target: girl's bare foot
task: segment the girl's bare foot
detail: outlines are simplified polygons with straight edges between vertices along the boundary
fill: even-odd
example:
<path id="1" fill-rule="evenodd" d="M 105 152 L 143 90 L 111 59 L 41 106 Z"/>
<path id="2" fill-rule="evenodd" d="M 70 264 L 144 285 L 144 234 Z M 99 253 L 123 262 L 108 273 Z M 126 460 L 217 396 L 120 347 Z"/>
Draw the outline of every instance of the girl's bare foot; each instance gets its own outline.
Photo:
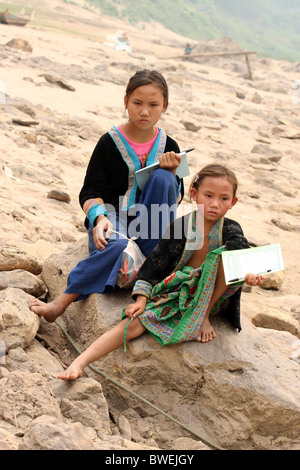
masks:
<path id="1" fill-rule="evenodd" d="M 46 303 L 35 298 L 31 298 L 29 302 L 29 307 L 32 311 L 38 315 L 43 317 L 50 323 L 55 322 L 56 318 L 61 315 L 64 311 L 63 307 L 60 303 L 55 300 L 49 303 Z"/>
<path id="2" fill-rule="evenodd" d="M 208 319 L 208 318 L 205 317 L 201 325 L 198 338 L 197 337 L 197 341 L 202 342 L 206 342 L 210 341 L 217 336 L 211 324 Z"/>
<path id="3" fill-rule="evenodd" d="M 81 365 L 76 362 L 76 359 L 66 370 L 66 371 L 56 377 L 63 380 L 74 380 L 82 376 L 83 374 L 83 370 L 84 370 Z"/>
<path id="4" fill-rule="evenodd" d="M 64 293 L 49 303 L 45 303 L 33 297 L 29 301 L 29 308 L 35 313 L 40 316 L 44 317 L 46 321 L 51 322 L 49 323 L 55 322 L 56 318 L 63 314 L 67 307 L 74 301 L 79 297 L 79 294 L 68 294 Z"/>

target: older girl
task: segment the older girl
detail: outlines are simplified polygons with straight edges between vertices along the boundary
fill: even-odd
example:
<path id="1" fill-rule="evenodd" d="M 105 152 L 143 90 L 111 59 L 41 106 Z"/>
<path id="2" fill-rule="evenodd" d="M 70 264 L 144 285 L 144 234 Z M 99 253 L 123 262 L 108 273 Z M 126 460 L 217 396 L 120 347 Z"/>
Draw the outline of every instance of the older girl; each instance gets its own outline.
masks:
<path id="1" fill-rule="evenodd" d="M 175 218 L 177 205 L 183 195 L 183 185 L 176 175 L 176 170 L 180 163 L 179 147 L 176 142 L 156 125 L 168 106 L 168 86 L 163 76 L 157 71 L 144 70 L 135 73 L 127 85 L 124 102 L 129 118 L 127 122 L 112 129 L 101 137 L 96 146 L 88 166 L 83 186 L 79 196 L 80 203 L 86 215 L 85 224 L 89 232 L 89 257 L 81 261 L 69 274 L 67 287 L 64 293 L 48 304 L 33 298 L 30 303 L 30 309 L 50 322 L 55 321 L 58 316 L 62 314 L 70 303 L 84 298 L 92 293 L 100 293 L 114 289 L 117 281 L 122 255 L 127 243 L 127 237 L 135 237 L 143 254 L 147 256 L 158 242 L 169 222 Z M 138 189 L 135 171 L 159 161 L 160 168 L 151 175 L 142 192 Z M 157 210 L 152 213 L 151 208 L 162 207 L 162 214 L 157 218 Z"/>

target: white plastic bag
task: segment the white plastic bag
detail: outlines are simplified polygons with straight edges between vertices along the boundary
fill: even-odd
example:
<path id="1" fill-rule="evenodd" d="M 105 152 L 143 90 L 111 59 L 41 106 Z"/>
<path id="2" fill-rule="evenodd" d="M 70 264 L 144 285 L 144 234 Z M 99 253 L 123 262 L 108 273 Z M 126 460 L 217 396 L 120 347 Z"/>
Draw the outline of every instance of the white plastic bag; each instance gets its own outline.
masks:
<path id="1" fill-rule="evenodd" d="M 146 258 L 143 254 L 138 246 L 133 239 L 128 239 L 128 243 L 123 253 L 121 264 L 119 271 L 117 282 L 117 286 L 124 288 L 129 288 L 133 287 L 138 271 Z"/>

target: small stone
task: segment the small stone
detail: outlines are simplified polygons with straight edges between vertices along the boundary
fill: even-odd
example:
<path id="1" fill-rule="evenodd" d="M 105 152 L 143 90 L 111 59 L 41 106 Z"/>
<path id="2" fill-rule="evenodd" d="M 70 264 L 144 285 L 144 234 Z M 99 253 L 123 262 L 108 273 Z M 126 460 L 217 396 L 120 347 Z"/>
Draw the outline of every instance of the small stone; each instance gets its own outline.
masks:
<path id="1" fill-rule="evenodd" d="M 70 203 L 71 199 L 70 196 L 66 193 L 62 191 L 58 190 L 52 190 L 48 193 L 47 198 L 54 199 L 58 200 L 63 202 Z"/>
<path id="2" fill-rule="evenodd" d="M 182 122 L 186 130 L 194 132 L 196 132 L 202 127 L 191 122 L 185 121 L 183 122 Z"/>
<path id="3" fill-rule="evenodd" d="M 262 287 L 265 289 L 275 290 L 279 290 L 281 287 L 283 283 L 284 279 L 284 273 L 283 271 L 279 271 L 268 275 L 265 280 L 262 281 Z"/>
<path id="4" fill-rule="evenodd" d="M 255 92 L 253 96 L 251 101 L 254 103 L 259 104 L 261 104 L 262 100 L 261 96 L 257 93 Z"/>
<path id="5" fill-rule="evenodd" d="M 33 50 L 32 46 L 30 44 L 27 40 L 16 38 L 18 39 L 13 39 L 9 41 L 6 45 L 15 49 L 19 49 L 24 51 L 27 52 L 32 52 Z"/>
<path id="6" fill-rule="evenodd" d="M 31 134 L 27 134 L 26 133 L 25 138 L 27 142 L 37 144 L 37 139 L 35 135 Z"/>
<path id="7" fill-rule="evenodd" d="M 12 123 L 20 125 L 30 127 L 28 126 L 37 125 L 39 124 L 39 121 L 32 120 L 28 119 L 14 118 L 12 119 Z"/>
<path id="8" fill-rule="evenodd" d="M 244 93 L 237 91 L 236 93 L 236 97 L 240 99 L 245 99 L 245 97 L 246 97 Z"/>

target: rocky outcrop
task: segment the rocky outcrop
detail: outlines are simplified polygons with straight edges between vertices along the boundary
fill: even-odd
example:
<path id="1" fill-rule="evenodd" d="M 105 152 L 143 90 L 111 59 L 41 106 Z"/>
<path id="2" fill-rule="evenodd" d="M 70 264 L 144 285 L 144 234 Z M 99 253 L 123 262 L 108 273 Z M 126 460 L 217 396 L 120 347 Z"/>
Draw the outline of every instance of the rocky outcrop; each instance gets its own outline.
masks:
<path id="1" fill-rule="evenodd" d="M 299 375 L 299 365 L 266 340 L 261 331 L 244 317 L 242 333 L 237 333 L 223 320 L 216 317 L 213 323 L 218 336 L 209 344 L 189 343 L 162 348 L 147 333 L 131 343 L 124 358 L 122 351 L 117 351 L 100 361 L 98 366 L 102 371 L 128 385 L 145 398 L 204 436 L 208 441 L 212 440 L 222 447 L 231 449 L 272 448 L 299 447 L 298 432 L 300 417 L 300 387 L 296 379 Z M 122 309 L 130 300 L 130 294 L 121 291 L 116 295 L 92 295 L 87 300 L 73 304 L 63 316 L 69 331 L 83 349 L 100 334 L 119 321 Z M 69 270 L 85 252 L 86 239 L 72 247 L 73 257 L 68 250 L 64 255 L 53 256 L 44 263 L 43 277 L 52 295 L 63 290 Z M 133 407 L 132 402 L 127 393 L 115 390 L 108 393 L 111 398 L 115 393 L 120 396 L 119 400 L 125 401 Z M 151 410 L 146 407 L 146 412 L 150 421 Z M 59 270 L 61 274 L 59 277 L 53 274 Z M 157 417 L 151 423 L 155 428 Z"/>
<path id="2" fill-rule="evenodd" d="M 51 326 L 42 321 L 38 334 L 36 326 L 40 319 L 28 309 L 29 295 L 16 288 L 13 293 L 14 297 L 14 313 L 9 312 L 9 323 L 4 325 L 2 319 L 7 317 L 7 302 L 2 302 L 1 318 L 0 365 L 0 450 L 101 450 L 106 449 L 117 450 L 134 448 L 134 443 L 122 437 L 121 431 L 112 430 L 108 403 L 103 393 L 101 384 L 92 378 L 84 378 L 71 384 L 55 378 L 63 369 L 63 360 L 70 362 L 70 354 L 67 350 L 67 344 L 60 329 L 56 324 Z M 26 341 L 21 339 L 25 336 L 24 323 L 18 321 L 19 312 L 27 317 L 27 334 Z M 12 293 L 12 288 L 1 292 L 9 298 Z M 140 443 L 137 448 L 148 448 L 146 444 Z M 12 323 L 15 342 L 11 341 Z M 31 328 L 29 319 L 31 316 Z"/>
<path id="3" fill-rule="evenodd" d="M 190 448 L 205 448 L 209 446 L 228 449 L 299 449 L 300 398 L 299 363 L 295 354 L 287 353 L 263 333 L 273 327 L 278 331 L 288 329 L 287 324 L 280 323 L 277 316 L 272 324 L 272 314 L 266 329 L 256 326 L 243 316 L 241 333 L 236 333 L 223 318 L 214 317 L 213 322 L 217 337 L 208 344 L 192 342 L 162 348 L 148 333 L 129 344 L 126 354 L 121 349 L 94 363 L 92 371 L 88 368 L 85 376 L 71 383 L 62 382 L 56 378 L 65 363 L 70 363 L 74 345 L 82 350 L 101 334 L 119 321 L 122 309 L 130 302 L 130 292 L 121 290 L 113 294 L 92 295 L 85 300 L 72 304 L 59 320 L 60 327 L 56 324 L 48 324 L 42 319 L 38 332 L 36 326 L 37 318 L 27 307 L 28 294 L 18 289 L 7 289 L 1 292 L 7 301 L 1 303 L 6 306 L 13 293 L 15 308 L 13 315 L 18 316 L 18 311 L 22 311 L 22 317 L 30 317 L 34 325 L 27 341 L 6 344 L 6 355 L 2 357 L 0 388 L 0 446 L 24 449 L 109 449 L 140 448 L 173 449 L 188 438 Z M 69 270 L 86 254 L 86 236 L 62 254 L 49 257 L 43 265 L 42 277 L 52 298 L 64 289 Z M 15 321 L 14 336 L 19 337 L 25 328 Z M 297 336 L 289 332 L 290 347 L 298 341 Z M 169 420 L 161 413 L 157 412 L 157 408 L 170 415 Z M 65 328 L 71 337 L 63 337 Z M 2 332 L 6 330 L 2 320 Z M 65 343 L 72 338 L 72 344 Z"/>

